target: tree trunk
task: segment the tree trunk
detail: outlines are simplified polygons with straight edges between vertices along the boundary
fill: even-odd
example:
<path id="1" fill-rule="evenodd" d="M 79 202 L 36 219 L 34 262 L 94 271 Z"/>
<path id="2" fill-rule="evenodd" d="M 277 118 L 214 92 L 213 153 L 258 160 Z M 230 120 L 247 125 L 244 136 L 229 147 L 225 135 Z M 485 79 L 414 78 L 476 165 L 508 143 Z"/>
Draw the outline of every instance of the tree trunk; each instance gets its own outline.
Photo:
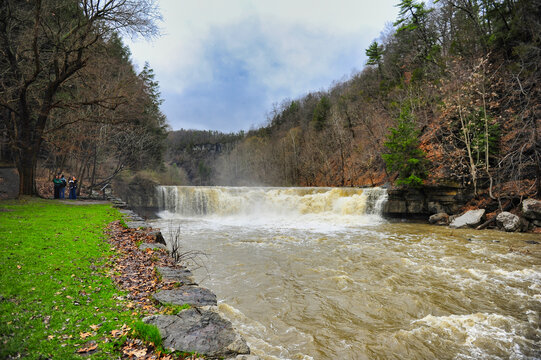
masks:
<path id="1" fill-rule="evenodd" d="M 35 184 L 35 171 L 37 163 L 37 150 L 35 145 L 30 147 L 25 147 L 16 154 L 15 159 L 16 164 L 19 174 L 19 196 L 24 195 L 37 195 Z"/>

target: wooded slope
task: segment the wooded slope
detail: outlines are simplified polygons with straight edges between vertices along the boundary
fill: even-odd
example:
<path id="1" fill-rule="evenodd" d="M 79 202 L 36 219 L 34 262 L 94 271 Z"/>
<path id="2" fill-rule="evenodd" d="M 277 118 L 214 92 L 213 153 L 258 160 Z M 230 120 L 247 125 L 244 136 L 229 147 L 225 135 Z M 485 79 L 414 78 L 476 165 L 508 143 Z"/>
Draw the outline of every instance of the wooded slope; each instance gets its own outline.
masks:
<path id="1" fill-rule="evenodd" d="M 216 156 L 199 158 L 201 171 L 208 171 L 203 178 L 195 173 L 200 183 L 232 185 L 260 184 L 266 185 L 353 186 L 374 186 L 398 179 L 415 186 L 415 181 L 434 183 L 451 181 L 470 186 L 474 192 L 490 190 L 494 197 L 500 190 L 518 193 L 540 194 L 540 178 L 541 146 L 540 140 L 541 94 L 541 0 L 502 0 L 498 1 L 464 0 L 442 0 L 430 6 L 411 0 L 403 0 L 398 5 L 401 10 L 393 28 L 388 30 L 366 50 L 368 61 L 364 69 L 346 81 L 334 84 L 329 90 L 310 93 L 299 99 L 285 100 L 273 110 L 266 126 L 230 139 L 230 148 Z"/>

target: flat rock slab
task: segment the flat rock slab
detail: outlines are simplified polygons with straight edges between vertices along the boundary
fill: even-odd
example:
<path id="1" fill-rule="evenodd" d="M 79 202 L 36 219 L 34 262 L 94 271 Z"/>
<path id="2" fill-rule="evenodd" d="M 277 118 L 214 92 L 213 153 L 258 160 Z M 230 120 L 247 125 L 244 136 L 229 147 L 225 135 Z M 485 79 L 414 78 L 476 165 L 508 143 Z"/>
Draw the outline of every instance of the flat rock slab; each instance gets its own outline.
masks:
<path id="1" fill-rule="evenodd" d="M 243 338 L 235 332 L 230 322 L 222 318 L 216 313 L 212 311 L 195 309 L 191 309 L 185 310 L 176 315 L 154 315 L 143 319 L 144 323 L 155 325 L 159 330 L 163 341 L 162 343 L 165 348 L 181 351 L 196 352 L 214 358 L 233 357 L 240 354 L 249 354 L 250 350 Z"/>
<path id="2" fill-rule="evenodd" d="M 485 209 L 479 209 L 477 210 L 472 210 L 468 211 L 462 215 L 454 219 L 449 226 L 452 228 L 461 228 L 474 227 L 478 225 L 482 222 L 485 213 Z"/>
<path id="3" fill-rule="evenodd" d="M 197 285 L 194 281 L 192 272 L 186 268 L 177 269 L 173 268 L 165 267 L 160 267 L 156 267 L 156 271 L 161 275 L 162 279 L 170 281 L 175 281 L 181 283 L 185 285 Z"/>
<path id="4" fill-rule="evenodd" d="M 129 228 L 135 229 L 142 228 L 147 228 L 149 227 L 147 223 L 143 221 L 126 221 L 126 226 Z"/>
<path id="5" fill-rule="evenodd" d="M 216 295 L 207 289 L 195 286 L 182 286 L 182 287 L 170 290 L 163 290 L 153 295 L 156 300 L 163 304 L 183 305 L 188 304 L 195 307 L 208 306 L 217 306 L 217 300 Z"/>
<path id="6" fill-rule="evenodd" d="M 157 243 L 142 243 L 139 247 L 140 250 L 152 249 L 153 250 L 160 249 L 167 250 L 167 248 L 165 245 Z"/>

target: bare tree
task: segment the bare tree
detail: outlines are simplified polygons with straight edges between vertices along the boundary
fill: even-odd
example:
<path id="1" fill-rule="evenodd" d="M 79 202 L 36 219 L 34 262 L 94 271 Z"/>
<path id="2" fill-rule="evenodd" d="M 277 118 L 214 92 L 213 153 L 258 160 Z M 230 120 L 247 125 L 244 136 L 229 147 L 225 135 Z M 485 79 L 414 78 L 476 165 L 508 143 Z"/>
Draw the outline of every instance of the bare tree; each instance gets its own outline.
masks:
<path id="1" fill-rule="evenodd" d="M 82 0 L 78 1 L 70 0 L 47 1 L 37 0 L 22 1 L 14 0 L 5 0 L 0 3 L 0 107 L 6 109 L 8 114 L 5 119 L 9 144 L 13 151 L 20 178 L 20 195 L 31 195 L 35 193 L 34 180 L 37 158 L 44 139 L 44 132 L 54 111 L 62 107 L 110 106 L 111 98 L 80 99 L 67 96 L 71 82 L 76 75 L 82 75 L 81 70 L 88 66 L 99 49 L 107 38 L 118 31 L 134 35 L 153 36 L 158 33 L 155 21 L 160 18 L 153 0 L 114 0 L 102 1 Z"/>

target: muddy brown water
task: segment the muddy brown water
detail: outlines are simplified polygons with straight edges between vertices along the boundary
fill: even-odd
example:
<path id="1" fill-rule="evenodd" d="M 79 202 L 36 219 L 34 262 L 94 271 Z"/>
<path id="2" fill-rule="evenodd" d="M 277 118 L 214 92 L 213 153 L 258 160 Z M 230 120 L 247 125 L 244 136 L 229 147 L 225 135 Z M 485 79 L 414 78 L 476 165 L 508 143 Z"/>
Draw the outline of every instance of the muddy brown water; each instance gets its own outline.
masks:
<path id="1" fill-rule="evenodd" d="M 541 359 L 541 255 L 540 244 L 529 244 L 525 241 L 541 242 L 539 234 L 512 234 L 496 231 L 455 230 L 422 224 L 387 221 L 378 214 L 386 195 L 383 189 L 160 187 L 159 194 L 163 211 L 152 226 L 160 227 L 170 242 L 180 230 L 179 243 L 185 250 L 201 250 L 209 256 L 198 259 L 201 267 L 194 272 L 199 283 L 215 292 L 220 300 L 219 311 L 230 320 L 247 341 L 253 353 L 267 359 Z"/>

